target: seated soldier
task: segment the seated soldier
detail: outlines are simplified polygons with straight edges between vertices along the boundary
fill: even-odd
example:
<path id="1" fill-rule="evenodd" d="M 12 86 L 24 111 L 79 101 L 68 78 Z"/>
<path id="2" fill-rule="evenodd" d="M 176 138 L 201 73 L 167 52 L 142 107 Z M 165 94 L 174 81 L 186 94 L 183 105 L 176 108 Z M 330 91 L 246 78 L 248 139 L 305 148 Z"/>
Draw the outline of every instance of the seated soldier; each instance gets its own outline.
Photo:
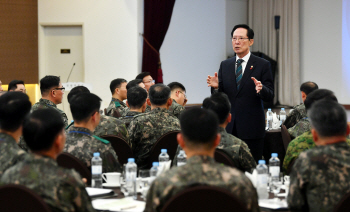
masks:
<path id="1" fill-rule="evenodd" d="M 345 141 L 350 129 L 347 123 L 346 111 L 343 107 L 334 101 L 330 100 L 321 100 L 313 104 L 311 108 L 307 110 L 308 116 L 311 122 L 312 128 L 311 132 L 315 143 L 317 147 L 301 153 L 296 160 L 290 176 L 290 186 L 288 198 L 288 206 L 291 211 L 333 211 L 335 207 L 342 198 L 342 197 L 350 192 L 350 147 Z"/>
<path id="2" fill-rule="evenodd" d="M 1 79 L 0 82 L 0 91 L 5 91 L 3 89 Z"/>
<path id="3" fill-rule="evenodd" d="M 25 160 L 18 163 L 5 172 L 1 179 L 1 184 L 19 184 L 27 187 L 42 197 L 44 201 L 48 204 L 52 211 L 62 212 L 69 211 L 95 211 L 91 204 L 91 200 L 86 191 L 85 186 L 79 174 L 74 169 L 66 169 L 58 166 L 56 160 L 57 156 L 61 153 L 64 147 L 66 137 L 64 129 L 64 122 L 62 121 L 60 113 L 52 109 L 45 109 L 35 111 L 23 122 L 23 135 L 27 145 L 33 154 L 30 154 Z"/>
<path id="4" fill-rule="evenodd" d="M 312 131 L 308 131 L 293 140 L 289 143 L 283 163 L 283 169 L 286 174 L 290 174 L 289 173 L 292 167 L 294 161 L 299 155 L 302 152 L 315 147 L 315 145 L 312 139 L 311 132 Z M 305 101 L 306 112 L 316 101 L 323 99 L 333 100 L 337 103 L 337 99 L 332 91 L 325 89 L 319 89 L 310 93 L 307 97 Z"/>
<path id="5" fill-rule="evenodd" d="M 113 116 L 114 112 L 114 111 L 118 111 L 120 114 L 122 110 L 127 107 L 125 103 L 123 102 L 127 97 L 127 91 L 126 89 L 127 81 L 124 79 L 119 78 L 112 81 L 111 80 L 110 86 L 110 90 L 112 94 L 112 99 L 108 107 L 107 108 L 107 114 L 105 115 L 112 116 Z"/>
<path id="6" fill-rule="evenodd" d="M 126 103 L 127 105 L 130 109 L 126 114 L 126 116 L 118 118 L 127 126 L 129 126 L 132 119 L 136 116 L 140 114 L 145 112 L 146 106 L 147 93 L 146 90 L 138 86 L 130 88 L 129 89 L 127 95 L 127 99 Z"/>
<path id="7" fill-rule="evenodd" d="M 146 90 L 145 84 L 144 86 L 144 84 L 141 79 L 134 79 L 136 80 L 132 80 L 129 82 L 128 83 L 126 87 L 128 93 L 129 91 L 129 90 L 133 87 L 137 86 L 142 88 Z M 130 107 L 127 105 L 129 107 L 124 108 L 120 113 L 121 117 L 125 117 L 128 112 L 130 111 Z M 148 95 L 147 91 L 146 91 L 147 95 Z"/>
<path id="8" fill-rule="evenodd" d="M 141 114 L 134 118 L 131 122 L 128 129 L 129 135 L 129 145 L 132 147 L 134 155 L 138 168 L 144 168 L 147 166 L 147 162 L 151 149 L 153 145 L 161 136 L 170 131 L 176 130 L 180 130 L 180 125 L 179 121 L 176 117 L 172 115 L 168 109 L 172 102 L 172 100 L 170 97 L 170 88 L 162 84 L 158 84 L 151 86 L 149 92 L 149 99 L 146 100 L 151 104 L 151 112 Z"/>
<path id="9" fill-rule="evenodd" d="M 173 82 L 169 84 L 168 85 L 168 86 L 171 90 L 172 105 L 169 108 L 170 111 L 178 118 L 179 118 L 181 113 L 185 110 L 184 105 L 185 105 L 187 101 L 186 90 L 185 88 L 181 83 L 177 82 Z"/>
<path id="10" fill-rule="evenodd" d="M 177 136 L 178 143 L 184 150 L 187 156 L 187 164 L 180 167 L 176 167 L 171 169 L 157 177 L 151 185 L 147 195 L 145 212 L 150 212 L 161 211 L 163 207 L 170 198 L 186 188 L 198 185 L 209 185 L 226 189 L 232 193 L 245 206 L 248 211 L 259 211 L 257 196 L 257 192 L 249 179 L 243 173 L 236 169 L 216 163 L 213 158 L 216 146 L 220 143 L 220 136 L 218 129 L 219 122 L 217 117 L 212 111 L 198 108 L 188 110 L 184 111 L 180 118 L 181 124 L 181 132 Z"/>
<path id="11" fill-rule="evenodd" d="M 8 87 L 8 91 L 15 91 L 19 92 L 26 93 L 26 89 L 24 83 L 24 81 L 20 80 L 13 80 L 9 83 Z"/>
<path id="12" fill-rule="evenodd" d="M 27 95 L 22 93 L 16 92 L 8 92 L 0 97 L 0 178 L 5 170 L 16 164 L 18 162 L 23 160 L 23 158 L 28 154 L 20 148 L 17 143 L 19 142 L 20 137 L 22 134 L 22 124 L 24 119 L 29 112 L 31 108 L 31 104 Z"/>
<path id="13" fill-rule="evenodd" d="M 98 125 L 95 129 L 93 133 L 95 135 L 99 137 L 105 135 L 114 135 L 119 136 L 125 139 L 129 138 L 128 137 L 128 133 L 125 124 L 121 121 L 116 118 L 109 116 L 104 115 L 100 115 L 100 121 Z M 74 95 L 78 95 L 84 93 L 90 93 L 89 89 L 83 86 L 78 86 L 73 88 L 70 92 L 67 97 L 69 104 Z M 74 121 L 65 129 L 69 130 L 72 125 L 73 127 Z"/>
<path id="14" fill-rule="evenodd" d="M 218 93 L 214 93 L 212 96 L 205 99 L 202 104 L 204 109 L 209 109 L 213 111 L 217 115 L 219 119 L 219 126 L 218 133 L 220 133 L 221 137 L 220 143 L 217 147 L 218 149 L 222 149 L 232 157 L 235 167 L 243 172 L 247 171 L 251 173 L 257 166 L 255 161 L 253 157 L 250 152 L 249 148 L 245 142 L 231 134 L 227 133 L 225 129 L 227 124 L 231 122 L 231 115 L 230 111 L 231 107 L 228 97 L 225 93 L 220 92 Z M 178 152 L 181 150 L 179 147 L 174 160 L 176 164 Z"/>
<path id="15" fill-rule="evenodd" d="M 293 107 L 293 109 L 287 117 L 283 124 L 288 129 L 292 127 L 298 123 L 301 120 L 306 117 L 306 112 L 304 103 L 303 103 Z M 303 102 L 305 102 L 307 95 L 313 91 L 318 89 L 318 85 L 316 83 L 308 81 L 308 82 L 303 83 L 300 87 L 301 97 Z"/>
<path id="16" fill-rule="evenodd" d="M 148 72 L 143 72 L 139 74 L 138 74 L 135 79 L 141 79 L 144 84 L 147 91 L 149 94 L 149 90 L 151 86 L 155 84 L 155 79 L 154 81 L 150 73 Z M 151 105 L 147 103 L 146 111 L 145 112 L 147 113 L 151 111 Z"/>
<path id="17" fill-rule="evenodd" d="M 121 167 L 116 154 L 110 143 L 106 140 L 93 135 L 93 132 L 99 123 L 100 119 L 100 114 L 99 112 L 101 99 L 94 94 L 90 93 L 82 93 L 82 94 L 73 96 L 70 100 L 70 107 L 74 121 L 74 125 L 67 132 L 67 141 L 63 152 L 68 152 L 76 157 L 89 167 L 91 166 L 91 161 L 94 152 L 100 152 L 101 157 L 103 161 L 103 173 L 110 172 L 121 171 Z"/>

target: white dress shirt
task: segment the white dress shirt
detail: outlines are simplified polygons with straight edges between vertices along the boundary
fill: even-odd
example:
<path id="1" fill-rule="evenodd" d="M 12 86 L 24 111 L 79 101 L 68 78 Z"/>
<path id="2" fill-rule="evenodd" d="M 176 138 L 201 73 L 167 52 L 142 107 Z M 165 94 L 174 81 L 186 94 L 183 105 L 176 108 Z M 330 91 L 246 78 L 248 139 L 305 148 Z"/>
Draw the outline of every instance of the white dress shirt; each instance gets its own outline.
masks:
<path id="1" fill-rule="evenodd" d="M 242 59 L 245 61 L 243 62 L 242 63 L 242 76 L 243 76 L 247 63 L 248 59 L 249 60 L 251 54 L 250 50 L 249 53 L 242 58 L 239 58 L 236 54 L 236 59 L 235 70 L 237 70 L 237 61 L 238 59 Z"/>

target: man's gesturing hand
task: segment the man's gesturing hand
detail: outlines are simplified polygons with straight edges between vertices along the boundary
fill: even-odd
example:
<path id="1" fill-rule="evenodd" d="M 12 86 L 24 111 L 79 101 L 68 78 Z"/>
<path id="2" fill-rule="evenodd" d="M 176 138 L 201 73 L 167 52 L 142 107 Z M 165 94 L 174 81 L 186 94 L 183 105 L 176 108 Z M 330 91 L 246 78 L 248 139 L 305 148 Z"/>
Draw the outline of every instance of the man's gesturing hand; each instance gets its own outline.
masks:
<path id="1" fill-rule="evenodd" d="M 254 81 L 256 88 L 255 88 L 258 94 L 260 91 L 261 91 L 263 86 L 261 82 L 257 80 L 253 77 L 250 78 Z"/>
<path id="2" fill-rule="evenodd" d="M 214 74 L 214 76 L 210 76 L 208 75 L 207 81 L 208 87 L 213 87 L 211 88 L 217 89 L 218 87 L 218 75 L 216 71 Z"/>

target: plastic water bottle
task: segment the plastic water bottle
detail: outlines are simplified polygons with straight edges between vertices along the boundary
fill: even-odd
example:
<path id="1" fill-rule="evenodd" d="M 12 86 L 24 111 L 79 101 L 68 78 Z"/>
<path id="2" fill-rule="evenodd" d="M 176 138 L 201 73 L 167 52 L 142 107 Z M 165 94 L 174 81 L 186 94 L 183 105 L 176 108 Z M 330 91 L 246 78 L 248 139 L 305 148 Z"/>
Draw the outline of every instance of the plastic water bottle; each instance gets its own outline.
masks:
<path id="1" fill-rule="evenodd" d="M 178 154 L 177 161 L 177 166 L 182 166 L 186 164 L 187 160 L 187 155 L 186 155 L 184 150 L 180 150 L 180 153 Z"/>
<path id="2" fill-rule="evenodd" d="M 271 182 L 276 181 L 278 182 L 279 181 L 280 169 L 280 160 L 278 158 L 278 154 L 276 153 L 272 153 L 271 156 L 272 156 L 269 161 L 269 172 L 271 176 Z"/>
<path id="3" fill-rule="evenodd" d="M 161 149 L 161 154 L 159 156 L 159 167 L 161 167 L 169 161 L 169 155 L 167 153 L 167 149 Z"/>
<path id="4" fill-rule="evenodd" d="M 157 176 L 158 172 L 159 163 L 157 162 L 153 162 L 152 166 L 153 165 L 150 170 L 150 184 L 152 183 Z"/>
<path id="5" fill-rule="evenodd" d="M 258 173 L 257 180 L 257 188 L 258 198 L 261 199 L 268 199 L 267 182 L 268 184 L 268 168 L 267 168 L 265 160 L 260 160 L 258 161 L 257 172 Z"/>
<path id="6" fill-rule="evenodd" d="M 100 158 L 100 154 L 99 152 L 95 152 L 91 161 L 91 168 L 92 174 L 91 187 L 96 188 L 102 188 L 102 159 Z"/>
<path id="7" fill-rule="evenodd" d="M 266 115 L 267 125 L 268 129 L 272 129 L 272 124 L 273 114 L 271 110 L 271 108 L 268 108 L 267 114 Z"/>
<path id="8" fill-rule="evenodd" d="M 134 199 L 138 198 L 137 197 L 136 183 L 137 171 L 137 166 L 134 158 L 128 158 L 128 163 L 127 163 L 125 168 L 126 182 L 125 186 L 128 191 L 128 192 L 130 196 L 134 196 Z"/>
<path id="9" fill-rule="evenodd" d="M 286 113 L 285 108 L 281 108 L 280 114 L 280 118 L 281 126 L 283 123 L 286 119 Z"/>

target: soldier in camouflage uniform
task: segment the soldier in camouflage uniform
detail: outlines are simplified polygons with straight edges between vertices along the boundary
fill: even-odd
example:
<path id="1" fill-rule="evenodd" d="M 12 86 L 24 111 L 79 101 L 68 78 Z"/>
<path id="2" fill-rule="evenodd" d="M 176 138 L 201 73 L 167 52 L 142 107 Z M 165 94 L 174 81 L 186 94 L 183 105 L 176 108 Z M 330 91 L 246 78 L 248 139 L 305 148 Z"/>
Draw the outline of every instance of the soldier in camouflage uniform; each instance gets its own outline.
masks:
<path id="1" fill-rule="evenodd" d="M 168 85 L 168 86 L 171 90 L 171 97 L 173 100 L 172 104 L 169 108 L 169 112 L 170 110 L 178 119 L 180 116 L 180 115 L 185 109 L 183 105 L 185 104 L 185 100 L 187 102 L 186 90 L 184 86 L 181 83 L 177 82 L 173 82 L 169 84 Z"/>
<path id="2" fill-rule="evenodd" d="M 343 196 L 350 192 L 350 147 L 344 140 L 349 133 L 350 129 L 346 122 L 346 113 L 343 107 L 334 101 L 322 100 L 314 104 L 308 113 L 313 128 L 312 134 L 317 147 L 314 148 L 300 154 L 295 163 L 291 172 L 290 179 L 291 180 L 288 198 L 288 205 L 291 211 L 333 211 L 335 207 L 339 202 Z"/>
<path id="3" fill-rule="evenodd" d="M 27 95 L 22 93 L 16 92 L 8 92 L 0 97 L 0 178 L 5 170 L 16 164 L 18 162 L 23 160 L 28 154 L 20 148 L 17 144 L 22 133 L 22 123 L 24 119 L 30 111 L 31 107 L 31 104 Z"/>
<path id="4" fill-rule="evenodd" d="M 156 84 L 151 87 L 149 91 L 149 99 L 147 99 L 152 105 L 152 110 L 148 113 L 144 113 L 139 115 L 132 120 L 128 129 L 129 133 L 129 143 L 132 148 L 137 164 L 139 168 L 143 168 L 147 165 L 147 161 L 152 147 L 155 142 L 164 134 L 170 131 L 176 130 L 180 130 L 180 124 L 178 119 L 170 113 L 168 109 L 172 102 L 170 95 L 170 88 L 162 84 Z"/>
<path id="5" fill-rule="evenodd" d="M 292 127 L 288 129 L 288 133 L 290 134 L 292 140 L 293 139 L 297 137 L 306 132 L 311 130 L 311 126 L 309 121 L 307 117 L 301 119 L 297 124 Z"/>
<path id="6" fill-rule="evenodd" d="M 23 134 L 26 141 L 33 154 L 28 155 L 27 159 L 20 162 L 7 170 L 1 178 L 1 184 L 15 184 L 24 185 L 39 195 L 48 205 L 52 211 L 62 212 L 69 211 L 79 211 L 84 212 L 91 211 L 95 211 L 92 206 L 90 198 L 85 190 L 85 186 L 79 174 L 74 169 L 66 169 L 58 166 L 55 160 L 62 150 L 65 143 L 65 139 L 64 124 L 60 117 L 60 115 L 57 111 L 48 109 L 34 111 L 29 118 L 24 121 L 23 128 Z"/>
<path id="7" fill-rule="evenodd" d="M 198 185 L 208 185 L 225 189 L 229 191 L 245 206 L 247 210 L 255 212 L 259 210 L 257 198 L 257 193 L 251 182 L 243 173 L 236 169 L 216 163 L 213 158 L 216 145 L 219 145 L 220 137 L 217 133 L 217 129 L 219 121 L 213 112 L 208 110 L 196 108 L 185 111 L 181 117 L 181 134 L 178 135 L 178 141 L 188 155 L 187 164 L 183 166 L 174 168 L 162 174 L 153 181 L 147 195 L 145 212 L 152 212 L 161 211 L 164 206 L 169 199 L 178 193 L 190 187 Z"/>
<path id="8" fill-rule="evenodd" d="M 112 95 L 112 99 L 109 105 L 106 110 L 107 110 L 107 114 L 105 115 L 112 116 L 113 116 L 114 112 L 115 111 L 119 111 L 117 112 L 121 113 L 123 109 L 127 107 L 125 103 L 122 101 L 125 100 L 127 97 L 127 91 L 126 87 L 127 85 L 127 81 L 124 79 L 119 78 L 114 80 L 110 82 L 110 88 Z"/>
<path id="9" fill-rule="evenodd" d="M 297 124 L 300 120 L 306 117 L 306 111 L 304 103 L 299 105 L 295 106 L 288 116 L 287 116 L 285 121 L 284 121 L 283 125 L 285 125 L 288 130 L 290 128 Z M 312 92 L 313 91 L 318 89 L 318 85 L 316 83 L 312 82 L 306 82 L 302 84 L 300 88 L 302 100 L 304 102 L 308 94 Z"/>
<path id="10" fill-rule="evenodd" d="M 68 125 L 68 119 L 66 114 L 61 110 L 57 108 L 57 104 L 63 103 L 62 102 L 62 100 L 65 88 L 63 87 L 59 77 L 55 76 L 49 76 L 46 76 L 40 80 L 40 87 L 42 98 L 36 103 L 32 106 L 32 111 L 34 111 L 38 109 L 50 108 L 54 109 L 60 113 L 66 128 Z"/>
<path id="11" fill-rule="evenodd" d="M 103 162 L 103 172 L 110 172 L 121 171 L 121 167 L 118 161 L 118 158 L 110 143 L 106 140 L 93 135 L 93 131 L 99 123 L 100 119 L 100 115 L 99 111 L 100 103 L 101 99 L 97 96 L 91 93 L 83 93 L 74 96 L 74 98 L 70 99 L 70 106 L 74 121 L 74 126 L 71 126 L 67 133 L 67 139 L 64 151 L 73 155 L 79 159 L 90 168 L 91 164 L 91 160 L 94 152 L 100 152 L 101 157 Z"/>
<path id="12" fill-rule="evenodd" d="M 146 108 L 146 104 L 147 94 L 146 90 L 138 86 L 133 87 L 128 89 L 127 98 L 128 96 L 127 104 L 130 108 L 130 109 L 126 114 L 126 116 L 119 118 L 127 127 L 128 125 L 129 127 L 130 123 L 134 117 L 135 116 L 142 114 L 145 110 Z"/>

